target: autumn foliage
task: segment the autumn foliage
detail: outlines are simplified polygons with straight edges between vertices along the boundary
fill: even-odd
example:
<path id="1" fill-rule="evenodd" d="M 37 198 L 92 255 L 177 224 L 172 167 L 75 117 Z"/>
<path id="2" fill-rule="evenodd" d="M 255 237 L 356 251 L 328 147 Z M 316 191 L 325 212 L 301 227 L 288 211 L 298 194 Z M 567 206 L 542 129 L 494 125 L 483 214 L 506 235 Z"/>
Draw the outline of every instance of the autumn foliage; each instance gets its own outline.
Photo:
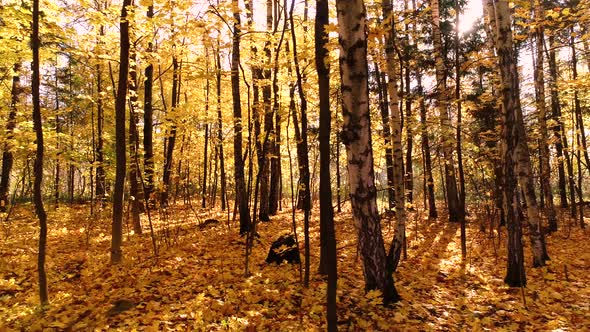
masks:
<path id="1" fill-rule="evenodd" d="M 2 223 L 0 246 L 0 325 L 6 330 L 54 331 L 109 330 L 201 330 L 296 331 L 325 329 L 325 281 L 313 272 L 309 289 L 303 289 L 297 265 L 264 263 L 268 248 L 279 232 L 288 231 L 290 224 L 289 213 L 283 213 L 259 227 L 260 238 L 252 253 L 251 277 L 242 275 L 244 238 L 239 236 L 236 224 L 219 223 L 199 230 L 197 222 L 211 215 L 182 206 L 171 208 L 167 220 L 155 219 L 160 255 L 154 258 L 149 235 L 131 235 L 132 226 L 127 224 L 123 246 L 126 258 L 120 266 L 110 266 L 108 253 L 110 243 L 108 210 L 103 210 L 90 217 L 88 206 L 63 207 L 49 212 L 48 260 L 47 265 L 51 306 L 39 308 L 35 274 L 37 229 L 30 205 L 23 205 L 16 210 L 10 221 Z M 402 301 L 392 308 L 383 308 L 379 292 L 364 292 L 355 234 L 348 211 L 335 216 L 339 269 L 338 308 L 338 327 L 344 331 L 373 330 L 389 331 L 394 330 L 584 330 L 590 328 L 588 312 L 590 251 L 587 232 L 574 227 L 566 216 L 563 229 L 547 238 L 553 259 L 544 268 L 534 269 L 530 267 L 531 255 L 526 247 L 528 285 L 523 290 L 507 288 L 503 281 L 505 270 L 505 230 L 500 233 L 480 230 L 479 225 L 487 221 L 468 217 L 468 258 L 461 262 L 458 224 L 426 219 L 424 213 L 410 213 L 407 238 L 407 259 L 402 259 L 396 278 Z M 311 225 L 311 248 L 319 246 L 317 211 L 313 212 Z M 393 236 L 393 228 L 385 218 L 382 224 L 387 241 Z M 312 267 L 318 267 L 318 250 L 312 251 Z"/>

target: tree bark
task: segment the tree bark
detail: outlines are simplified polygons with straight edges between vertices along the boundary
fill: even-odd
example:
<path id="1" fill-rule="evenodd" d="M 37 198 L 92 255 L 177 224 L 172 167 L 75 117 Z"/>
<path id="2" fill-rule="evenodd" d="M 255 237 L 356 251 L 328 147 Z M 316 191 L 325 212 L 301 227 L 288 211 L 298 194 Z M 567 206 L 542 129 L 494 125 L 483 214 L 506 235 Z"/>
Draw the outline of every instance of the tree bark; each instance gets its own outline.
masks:
<path id="1" fill-rule="evenodd" d="M 453 156 L 453 134 L 448 112 L 448 94 L 446 85 L 444 59 L 440 22 L 439 0 L 431 0 L 432 15 L 433 23 L 432 27 L 433 31 L 433 36 L 434 54 L 436 62 L 436 81 L 437 103 L 441 125 L 441 132 L 443 156 L 445 161 L 444 165 L 445 175 L 445 184 L 449 215 L 449 222 L 459 222 L 463 213 L 460 209 L 456 177 L 454 169 L 455 163 Z"/>
<path id="2" fill-rule="evenodd" d="M 307 127 L 307 100 L 303 88 L 303 79 L 299 63 L 297 52 L 297 41 L 294 26 L 293 13 L 295 0 L 292 0 L 289 16 L 292 34 L 293 52 L 293 57 L 297 81 L 297 89 L 300 97 L 301 123 L 301 134 L 297 144 L 297 150 L 299 166 L 300 180 L 299 194 L 304 212 L 304 237 L 305 241 L 304 248 L 305 265 L 304 282 L 304 286 L 308 287 L 309 283 L 310 265 L 309 222 L 311 210 L 310 176 L 309 167 L 308 150 Z M 295 127 L 297 132 L 297 121 L 296 112 L 293 112 L 293 118 Z"/>
<path id="3" fill-rule="evenodd" d="M 533 256 L 533 265 L 536 267 L 545 265 L 545 260 L 549 259 L 545 245 L 544 237 L 541 227 L 540 218 L 532 180 L 530 159 L 525 132 L 522 111 L 520 106 L 519 85 L 517 66 L 517 60 L 512 40 L 511 21 L 510 13 L 507 2 L 503 0 L 496 3 L 496 23 L 497 27 L 496 44 L 499 60 L 499 66 L 501 71 L 503 110 L 505 114 L 504 119 L 505 131 L 509 133 L 506 138 L 505 145 L 510 144 L 510 146 L 505 148 L 509 152 L 516 163 L 518 182 L 523 190 L 526 201 L 527 217 Z M 516 278 L 513 274 L 511 278 L 507 278 L 507 283 L 512 286 L 522 286 L 527 283 L 523 277 Z M 510 232 L 511 226 L 511 212 L 506 205 L 511 205 L 510 201 L 505 198 L 504 207 Z M 508 182 L 512 181 L 508 172 L 514 172 L 505 166 L 503 170 L 505 179 L 504 187 L 509 187 Z M 517 223 L 520 229 L 520 216 Z M 512 204 L 511 209 L 516 205 Z M 512 147 L 515 151 L 510 151 Z"/>
<path id="4" fill-rule="evenodd" d="M 176 121 L 168 116 L 168 120 L 170 123 L 170 129 L 167 134 L 167 143 L 165 150 L 163 173 L 163 187 L 161 195 L 161 203 L 164 207 L 168 205 L 169 195 L 171 188 L 171 181 L 173 158 L 173 154 L 175 146 L 177 130 Z M 173 78 L 171 96 L 171 108 L 169 112 L 175 113 L 178 103 L 180 79 L 180 68 L 176 53 L 174 54 L 172 59 L 173 65 Z"/>
<path id="5" fill-rule="evenodd" d="M 12 170 L 14 157 L 12 150 L 14 147 L 14 131 L 16 124 L 17 105 L 19 104 L 21 86 L 20 88 L 20 73 L 21 63 L 15 63 L 13 67 L 13 71 L 11 91 L 11 100 L 9 116 L 6 125 L 5 133 L 6 133 L 2 158 L 2 167 L 0 181 L 0 211 L 5 212 L 9 203 L 8 194 L 10 187 L 10 175 Z"/>
<path id="6" fill-rule="evenodd" d="M 240 17 L 239 4 L 238 0 L 232 0 L 233 14 L 234 21 L 233 24 L 232 47 L 231 68 L 231 80 L 233 108 L 234 142 L 233 140 L 234 150 L 234 168 L 235 196 L 236 204 L 239 208 L 240 220 L 240 234 L 244 234 L 250 230 L 250 218 L 248 206 L 248 197 L 245 189 L 244 174 L 244 163 L 242 157 L 242 121 L 239 78 L 240 48 L 240 39 L 241 35 L 240 26 Z"/>
<path id="7" fill-rule="evenodd" d="M 540 171 L 541 189 L 545 200 L 545 204 L 549 227 L 547 228 L 552 232 L 557 231 L 557 219 L 555 210 L 551 185 L 551 174 L 549 154 L 548 139 L 547 115 L 545 99 L 544 56 L 544 30 L 541 21 L 545 18 L 543 9 L 540 0 L 535 0 L 534 16 L 537 22 L 535 30 L 536 52 L 536 61 L 534 73 L 535 75 L 535 87 L 538 115 L 539 127 L 541 136 L 539 145 L 540 153 Z"/>
<path id="8" fill-rule="evenodd" d="M 33 58 L 32 61 L 32 90 L 33 112 L 33 124 L 36 137 L 36 155 L 34 165 L 35 180 L 34 181 L 34 195 L 35 211 L 39 220 L 40 232 L 39 236 L 38 257 L 38 274 L 40 302 L 43 307 L 49 303 L 46 272 L 45 266 L 47 235 L 47 216 L 43 205 L 42 190 L 44 148 L 42 124 L 42 118 L 40 106 L 40 63 L 39 52 L 40 48 L 39 29 L 39 0 L 34 0 L 32 14 L 32 26 L 31 45 Z"/>
<path id="9" fill-rule="evenodd" d="M 129 37 L 129 22 L 127 18 L 127 7 L 131 5 L 131 0 L 124 0 L 122 6 L 120 21 L 120 63 L 117 92 L 115 104 L 115 124 L 116 146 L 116 166 L 115 185 L 113 197 L 112 235 L 111 248 L 111 264 L 119 264 L 122 260 L 122 253 L 121 246 L 123 237 L 122 230 L 123 204 L 123 197 L 126 172 L 126 149 L 125 120 L 127 83 L 128 79 L 130 46 Z"/>
<path id="10" fill-rule="evenodd" d="M 217 144 L 218 154 L 220 159 L 221 193 L 221 207 L 223 211 L 225 211 L 227 202 L 226 203 L 227 197 L 227 183 L 225 169 L 225 164 L 223 146 L 223 137 L 222 114 L 221 109 L 222 105 L 221 100 L 221 69 L 220 42 L 218 38 L 217 42 L 216 57 L 216 84 L 217 106 Z"/>
<path id="11" fill-rule="evenodd" d="M 392 143 L 391 142 L 391 126 L 389 112 L 388 96 L 387 89 L 386 77 L 385 73 L 380 73 L 379 68 L 377 63 L 375 63 L 375 79 L 378 85 L 379 106 L 383 128 L 382 133 L 385 149 L 386 169 L 387 183 L 388 203 L 388 207 L 391 211 L 395 206 L 394 174 Z"/>
<path id="12" fill-rule="evenodd" d="M 381 290 L 385 304 L 397 301 L 399 296 L 395 288 L 392 273 L 389 272 L 377 206 L 374 176 L 369 107 L 366 25 L 365 20 L 366 14 L 363 1 L 359 0 L 350 1 L 338 0 L 336 4 L 338 21 L 340 56 L 343 126 L 341 137 L 342 141 L 346 147 L 349 175 L 350 192 L 354 223 L 358 233 L 358 241 L 359 251 L 362 258 L 365 283 L 365 290 Z"/>
<path id="13" fill-rule="evenodd" d="M 388 263 L 387 272 L 389 274 L 396 270 L 401 256 L 401 251 L 404 243 L 405 235 L 406 212 L 405 209 L 405 191 L 403 159 L 402 142 L 402 127 L 403 115 L 400 109 L 398 98 L 399 94 L 397 82 L 398 78 L 396 73 L 395 48 L 395 27 L 393 18 L 390 14 L 392 11 L 392 3 L 388 0 L 382 1 L 382 15 L 384 19 L 384 30 L 387 31 L 385 37 L 385 48 L 388 80 L 389 108 L 391 112 L 390 123 L 392 134 L 393 166 L 393 176 L 395 199 L 396 228 L 394 237 L 391 244 L 387 259 Z"/>
<path id="14" fill-rule="evenodd" d="M 321 256 L 325 258 L 326 271 L 328 276 L 327 299 L 327 311 L 326 315 L 328 326 L 328 331 L 337 331 L 337 304 L 336 300 L 337 282 L 337 256 L 333 214 L 330 167 L 330 136 L 331 126 L 329 66 L 326 62 L 329 55 L 326 46 L 328 35 L 325 28 L 329 23 L 328 0 L 318 0 L 316 7 L 315 34 L 315 59 L 318 76 L 319 104 L 320 119 L 319 128 L 320 160 L 320 224 Z"/>
<path id="15" fill-rule="evenodd" d="M 144 162 L 145 181 L 144 198 L 146 200 L 148 208 L 152 208 L 153 204 L 152 194 L 154 190 L 154 180 L 153 127 L 153 73 L 154 69 L 150 58 L 147 66 L 145 70 L 144 91 L 144 113 L 143 117 L 144 121 L 143 134 Z M 152 3 L 148 8 L 147 14 L 148 20 L 154 17 L 154 8 Z M 153 44 L 151 40 L 148 44 L 148 56 L 150 56 L 153 49 Z"/>
<path id="16" fill-rule="evenodd" d="M 139 145 L 139 135 L 137 125 L 138 121 L 137 118 L 136 107 L 138 107 L 138 95 L 136 50 L 134 45 L 130 52 L 130 58 L 132 61 L 130 65 L 129 80 L 129 109 L 130 113 L 129 122 L 129 148 L 131 161 L 129 167 L 129 188 L 132 222 L 135 234 L 142 234 L 142 227 L 140 219 L 141 204 L 140 201 L 141 197 L 140 182 L 138 176 L 140 170 L 138 161 Z"/>

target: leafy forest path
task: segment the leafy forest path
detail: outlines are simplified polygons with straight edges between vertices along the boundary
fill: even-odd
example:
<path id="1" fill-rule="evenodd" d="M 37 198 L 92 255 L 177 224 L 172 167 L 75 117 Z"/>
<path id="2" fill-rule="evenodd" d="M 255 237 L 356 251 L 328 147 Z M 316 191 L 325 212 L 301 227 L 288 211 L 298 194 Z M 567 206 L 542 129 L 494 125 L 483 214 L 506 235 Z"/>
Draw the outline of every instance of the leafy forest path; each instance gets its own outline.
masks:
<path id="1" fill-rule="evenodd" d="M 125 233 L 124 248 L 125 261 L 118 267 L 109 266 L 110 234 L 110 210 L 102 210 L 91 219 L 88 206 L 62 207 L 49 213 L 48 267 L 50 306 L 43 311 L 37 307 L 36 257 L 38 230 L 32 207 L 25 204 L 15 209 L 8 222 L 2 222 L 0 238 L 0 330 L 62 331 L 109 330 L 235 330 L 284 331 L 325 330 L 325 281 L 316 273 L 319 260 L 319 212 L 314 210 L 311 223 L 312 277 L 309 289 L 301 287 L 299 265 L 269 265 L 264 262 L 272 240 L 291 229 L 291 212 L 287 210 L 259 226 L 260 239 L 255 245 L 250 261 L 252 276 L 244 277 L 244 239 L 238 235 L 237 225 L 226 223 L 227 214 L 211 215 L 209 211 L 197 211 L 182 205 L 171 207 L 166 216 L 154 210 L 152 214 L 160 256 L 154 257 L 149 230 L 140 236 Z M 490 329 L 527 330 L 590 330 L 590 248 L 587 231 L 568 224 L 570 220 L 560 220 L 564 226 L 548 238 L 549 253 L 552 259 L 547 267 L 536 269 L 530 267 L 531 256 L 527 242 L 525 250 L 528 284 L 524 290 L 507 288 L 503 283 L 505 267 L 505 232 L 482 232 L 479 228 L 480 220 L 469 220 L 467 232 L 468 257 L 463 263 L 460 254 L 459 225 L 423 218 L 424 213 L 410 212 L 407 228 L 407 258 L 402 260 L 395 275 L 397 288 L 404 300 L 392 308 L 383 308 L 377 292 L 364 293 L 361 265 L 356 249 L 356 235 L 349 212 L 336 214 L 338 262 L 338 319 L 341 330 L 473 330 Z M 383 220 L 383 232 L 387 244 L 393 236 L 393 221 Z M 221 222 L 199 227 L 206 218 L 218 218 Z M 299 239 L 304 236 L 299 228 Z"/>

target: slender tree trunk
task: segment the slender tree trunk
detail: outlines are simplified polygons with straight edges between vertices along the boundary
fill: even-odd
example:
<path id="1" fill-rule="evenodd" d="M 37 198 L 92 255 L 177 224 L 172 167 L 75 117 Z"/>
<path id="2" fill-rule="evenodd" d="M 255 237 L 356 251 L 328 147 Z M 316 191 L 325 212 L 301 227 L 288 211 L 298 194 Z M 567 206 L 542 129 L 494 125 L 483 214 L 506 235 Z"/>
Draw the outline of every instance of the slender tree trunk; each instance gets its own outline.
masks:
<path id="1" fill-rule="evenodd" d="M 585 128 L 582 114 L 582 110 L 579 95 L 578 89 L 574 87 L 574 109 L 579 132 L 580 132 L 581 146 L 578 148 L 581 148 L 583 153 L 586 169 L 590 172 L 590 160 L 587 146 L 587 142 L 585 132 Z M 570 29 L 570 44 L 571 52 L 572 74 L 572 78 L 575 82 L 578 78 L 577 63 L 577 51 L 575 45 L 575 31 L 572 25 Z"/>
<path id="2" fill-rule="evenodd" d="M 537 23 L 535 31 L 536 48 L 535 81 L 535 87 L 539 124 L 541 137 L 539 146 L 540 152 L 540 176 L 542 193 L 545 200 L 545 204 L 549 227 L 547 228 L 552 232 L 557 231 L 557 219 L 553 199 L 553 195 L 551 185 L 551 172 L 550 167 L 548 139 L 547 116 L 545 98 L 544 58 L 544 31 L 541 22 L 545 17 L 543 8 L 541 4 L 540 0 L 535 0 L 535 16 Z"/>
<path id="3" fill-rule="evenodd" d="M 163 189 L 161 195 L 161 203 L 164 207 L 168 205 L 168 198 L 171 187 L 171 181 L 173 158 L 173 154 L 175 146 L 177 130 L 176 120 L 170 118 L 168 119 L 171 123 L 170 129 L 167 136 L 167 143 L 165 149 L 165 154 L 163 176 Z M 178 104 L 178 100 L 180 79 L 180 66 L 176 55 L 173 55 L 173 78 L 171 96 L 171 107 L 170 112 L 175 112 Z M 205 169 L 206 165 L 204 165 Z"/>
<path id="4" fill-rule="evenodd" d="M 54 193 L 55 203 L 56 209 L 59 205 L 60 195 L 60 186 L 61 164 L 61 153 L 62 155 L 60 144 L 61 122 L 60 111 L 59 95 L 58 86 L 59 82 L 58 81 L 57 68 L 56 66 L 55 81 L 55 109 L 56 113 L 55 117 L 56 127 L 56 151 L 57 149 L 56 160 L 55 178 L 54 187 Z"/>
<path id="5" fill-rule="evenodd" d="M 380 73 L 379 68 L 377 63 L 375 63 L 375 79 L 378 85 L 379 106 L 383 128 L 382 133 L 385 148 L 386 170 L 387 181 L 388 203 L 388 209 L 392 210 L 395 206 L 394 174 L 393 158 L 393 154 L 391 142 L 391 126 L 389 112 L 389 106 L 388 101 L 389 99 L 386 86 L 387 84 L 385 73 Z"/>
<path id="6" fill-rule="evenodd" d="M 397 82 L 398 78 L 396 73 L 395 48 L 395 26 L 393 17 L 389 14 L 392 12 L 392 3 L 388 0 L 382 1 L 382 15 L 384 19 L 384 28 L 386 32 L 385 39 L 385 46 L 388 80 L 389 108 L 391 112 L 390 122 L 392 133 L 393 167 L 393 177 L 395 197 L 396 228 L 394 237 L 391 244 L 387 259 L 387 274 L 393 273 L 396 269 L 400 259 L 405 237 L 405 225 L 406 221 L 405 202 L 405 190 L 403 161 L 402 140 L 402 127 L 403 115 L 400 109 L 398 98 L 399 94 Z"/>
<path id="7" fill-rule="evenodd" d="M 221 60 L 219 43 L 220 43 L 218 38 L 217 42 L 216 57 L 216 84 L 217 106 L 217 119 L 218 125 L 217 136 L 218 152 L 220 160 L 221 192 L 221 207 L 223 211 L 225 211 L 227 202 L 226 188 L 227 184 L 225 169 L 225 164 L 223 148 L 223 134 L 222 117 L 221 106 L 222 108 L 221 99 L 221 69 Z"/>
<path id="8" fill-rule="evenodd" d="M 39 51 L 40 47 L 39 32 L 39 0 L 33 0 L 31 45 L 33 58 L 32 61 L 32 88 L 33 110 L 33 123 L 36 136 L 36 155 L 34 165 L 35 180 L 34 181 L 34 195 L 35 211 L 39 220 L 40 230 L 38 252 L 38 273 L 40 302 L 43 306 L 49 303 L 46 272 L 45 265 L 47 234 L 47 216 L 43 204 L 42 191 L 43 169 L 44 147 L 42 125 L 42 118 L 40 106 L 40 64 Z"/>
<path id="9" fill-rule="evenodd" d="M 264 166 L 258 170 L 261 172 L 260 193 L 260 198 L 259 219 L 262 221 L 270 221 L 269 212 L 270 176 L 270 153 L 272 153 L 274 142 L 274 133 L 273 116 L 271 100 L 271 71 L 270 67 L 271 63 L 271 48 L 270 41 L 268 40 L 264 44 L 265 62 L 264 69 L 261 70 L 263 82 L 262 84 L 262 91 L 263 103 L 262 108 L 264 112 L 263 120 L 264 124 L 264 136 L 268 134 L 269 139 L 265 141 L 262 150 L 262 154 L 260 157 L 264 159 L 261 165 Z M 272 0 L 267 0 L 266 5 L 267 13 L 266 17 L 267 33 L 272 35 Z"/>
<path id="10" fill-rule="evenodd" d="M 549 59 L 548 59 L 550 78 L 550 88 L 552 117 L 555 124 L 552 128 L 555 139 L 554 140 L 555 149 L 557 154 L 556 159 L 558 170 L 558 183 L 560 198 L 560 206 L 563 208 L 568 207 L 567 193 L 566 188 L 566 179 L 564 163 L 563 140 L 561 133 L 563 125 L 563 122 L 561 118 L 561 109 L 557 86 L 557 79 L 558 73 L 554 43 L 555 37 L 552 35 L 549 36 Z"/>
<path id="11" fill-rule="evenodd" d="M 116 168 L 113 210 L 112 231 L 111 256 L 111 264 L 119 264 L 122 260 L 122 253 L 121 246 L 123 238 L 122 233 L 123 198 L 126 169 L 125 115 L 127 84 L 129 68 L 129 55 L 130 51 L 129 32 L 129 22 L 127 19 L 127 7 L 131 5 L 131 0 L 124 0 L 122 6 L 120 21 L 120 59 L 119 78 L 115 106 L 115 124 L 116 146 Z"/>
<path id="12" fill-rule="evenodd" d="M 207 188 L 207 183 L 208 175 L 207 171 L 208 157 L 209 133 L 208 115 L 209 105 L 209 94 L 210 90 L 209 73 L 209 68 L 208 53 L 206 56 L 206 74 L 205 99 L 205 116 L 204 139 L 204 147 L 203 162 L 204 168 L 202 186 L 202 197 L 201 208 L 206 208 Z"/>
<path id="13" fill-rule="evenodd" d="M 459 35 L 459 19 L 460 9 L 458 0 L 455 4 L 455 68 L 455 83 L 455 98 L 457 105 L 457 128 L 456 133 L 458 170 L 459 174 L 459 206 L 458 210 L 459 214 L 460 227 L 461 247 L 462 259 L 465 260 L 467 256 L 466 241 L 466 237 L 465 202 L 466 198 L 465 187 L 465 180 L 462 156 L 462 117 L 461 84 L 460 40 Z"/>
<path id="14" fill-rule="evenodd" d="M 233 16 L 234 20 L 233 25 L 231 68 L 231 79 L 233 107 L 234 143 L 234 167 L 235 197 L 236 203 L 239 207 L 240 221 L 240 234 L 245 234 L 250 228 L 250 218 L 248 206 L 248 197 L 245 189 L 244 174 L 244 162 L 242 158 L 242 120 L 239 79 L 240 47 L 240 39 L 241 35 L 240 26 L 240 14 L 238 0 L 232 0 L 233 10 Z"/>
<path id="15" fill-rule="evenodd" d="M 423 96 L 420 99 L 420 111 L 421 133 L 421 142 L 424 153 L 424 163 L 425 167 L 424 172 L 424 176 L 426 180 L 429 211 L 429 218 L 437 218 L 438 216 L 436 205 L 433 174 L 432 171 L 432 164 L 427 121 L 427 111 L 424 99 L 424 90 L 422 84 L 422 73 L 420 69 L 418 69 L 417 78 L 417 91 L 419 96 Z"/>
<path id="16" fill-rule="evenodd" d="M 307 100 L 303 88 L 303 79 L 299 63 L 297 52 L 297 41 L 294 26 L 293 13 L 295 0 L 292 0 L 289 16 L 292 35 L 293 51 L 293 61 L 297 78 L 297 88 L 300 99 L 301 121 L 301 134 L 297 144 L 297 150 L 299 166 L 300 180 L 300 189 L 299 194 L 303 205 L 304 215 L 304 237 L 305 241 L 304 248 L 305 265 L 304 280 L 304 286 L 309 287 L 310 264 L 309 223 L 311 208 L 310 178 L 308 152 L 307 126 Z M 297 130 L 297 121 L 296 112 L 293 112 L 294 115 L 293 120 Z"/>
<path id="17" fill-rule="evenodd" d="M 141 197 L 140 182 L 138 176 L 140 171 L 138 162 L 139 144 L 139 135 L 137 125 L 138 124 L 136 109 L 138 106 L 138 95 L 136 49 L 134 44 L 130 52 L 130 58 L 131 60 L 129 74 L 129 108 L 130 112 L 129 123 L 129 148 L 131 161 L 129 167 L 129 188 L 132 222 L 135 234 L 142 234 L 142 227 L 140 219 L 141 205 Z"/>
<path id="18" fill-rule="evenodd" d="M 330 142 L 331 120 L 330 101 L 329 66 L 326 62 L 328 54 L 326 47 L 328 35 L 325 29 L 329 22 L 328 0 L 318 0 L 316 7 L 315 34 L 315 55 L 318 78 L 320 119 L 319 130 L 320 158 L 320 223 L 321 257 L 325 257 L 326 272 L 328 276 L 327 299 L 327 313 L 328 331 L 337 331 L 337 305 L 336 301 L 337 281 L 337 257 L 335 232 L 334 228 L 330 168 Z"/>
<path id="19" fill-rule="evenodd" d="M 446 85 L 444 59 L 440 22 L 439 0 L 431 0 L 432 15 L 433 23 L 433 34 L 434 54 L 436 62 L 437 106 L 439 113 L 441 125 L 441 132 L 443 156 L 445 161 L 444 165 L 445 175 L 445 184 L 450 223 L 460 221 L 462 213 L 460 209 L 456 177 L 454 169 L 455 163 L 453 156 L 453 134 L 448 112 L 448 94 Z"/>
<path id="20" fill-rule="evenodd" d="M 146 200 L 148 208 L 152 208 L 153 204 L 152 194 L 154 190 L 154 180 L 153 127 L 153 74 L 154 68 L 150 58 L 147 66 L 145 70 L 144 91 L 144 113 L 143 117 L 144 121 L 143 134 L 144 162 L 145 181 L 144 198 Z M 154 17 L 154 8 L 152 3 L 148 7 L 147 16 L 149 20 Z M 151 39 L 148 43 L 148 57 L 154 49 Z"/>
<path id="21" fill-rule="evenodd" d="M 387 259 L 383 240 L 377 206 L 373 164 L 369 107 L 367 51 L 367 41 L 365 31 L 365 20 L 366 14 L 363 1 L 359 0 L 350 1 L 338 0 L 336 4 L 337 10 L 339 35 L 343 124 L 341 135 L 342 141 L 346 147 L 349 173 L 350 195 L 354 221 L 358 234 L 358 244 L 363 263 L 363 270 L 365 282 L 365 290 L 381 289 L 385 304 L 397 301 L 399 296 L 395 288 L 392 274 L 388 269 Z M 393 84 L 393 77 L 390 77 L 390 84 Z"/>
<path id="22" fill-rule="evenodd" d="M 0 211 L 5 212 L 9 203 L 8 194 L 10 187 L 10 176 L 12 169 L 14 157 L 12 150 L 14 147 L 14 130 L 16 126 L 16 122 L 17 106 L 19 102 L 19 97 L 21 88 L 20 85 L 20 73 L 21 63 L 15 63 L 13 67 L 13 71 L 11 93 L 11 100 L 9 116 L 6 125 L 6 129 L 5 131 L 6 135 L 2 158 L 2 166 L 0 182 Z"/>
<path id="23" fill-rule="evenodd" d="M 405 91 L 404 96 L 406 115 L 406 121 L 405 125 L 406 133 L 406 152 L 404 182 L 405 180 L 405 190 L 407 202 L 410 203 L 410 210 L 413 210 L 413 192 L 414 186 L 413 179 L 413 145 L 414 141 L 413 132 L 414 118 L 412 112 L 412 107 L 411 80 L 410 73 L 411 69 L 410 58 L 411 60 L 410 54 L 412 47 L 410 44 L 410 31 L 409 20 L 405 19 L 405 34 L 404 43 L 405 51 L 403 57 L 404 85 Z M 408 13 L 408 0 L 404 0 L 404 10 Z"/>

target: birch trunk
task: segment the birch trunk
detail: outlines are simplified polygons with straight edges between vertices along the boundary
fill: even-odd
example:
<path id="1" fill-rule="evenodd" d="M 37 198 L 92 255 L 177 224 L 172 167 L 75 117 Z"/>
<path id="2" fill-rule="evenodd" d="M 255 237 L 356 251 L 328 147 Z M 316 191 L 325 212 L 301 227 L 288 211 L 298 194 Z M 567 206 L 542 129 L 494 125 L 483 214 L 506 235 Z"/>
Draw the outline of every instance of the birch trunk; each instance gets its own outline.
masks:
<path id="1" fill-rule="evenodd" d="M 346 146 L 351 200 L 354 221 L 358 234 L 358 244 L 363 263 L 363 270 L 366 290 L 381 290 L 386 304 L 399 299 L 393 280 L 392 274 L 387 271 L 387 262 L 377 206 L 376 191 L 374 180 L 373 157 L 371 137 L 369 103 L 366 26 L 365 21 L 366 14 L 363 0 L 338 0 L 336 4 L 339 29 L 340 59 L 343 123 L 341 135 L 342 142 Z"/>

